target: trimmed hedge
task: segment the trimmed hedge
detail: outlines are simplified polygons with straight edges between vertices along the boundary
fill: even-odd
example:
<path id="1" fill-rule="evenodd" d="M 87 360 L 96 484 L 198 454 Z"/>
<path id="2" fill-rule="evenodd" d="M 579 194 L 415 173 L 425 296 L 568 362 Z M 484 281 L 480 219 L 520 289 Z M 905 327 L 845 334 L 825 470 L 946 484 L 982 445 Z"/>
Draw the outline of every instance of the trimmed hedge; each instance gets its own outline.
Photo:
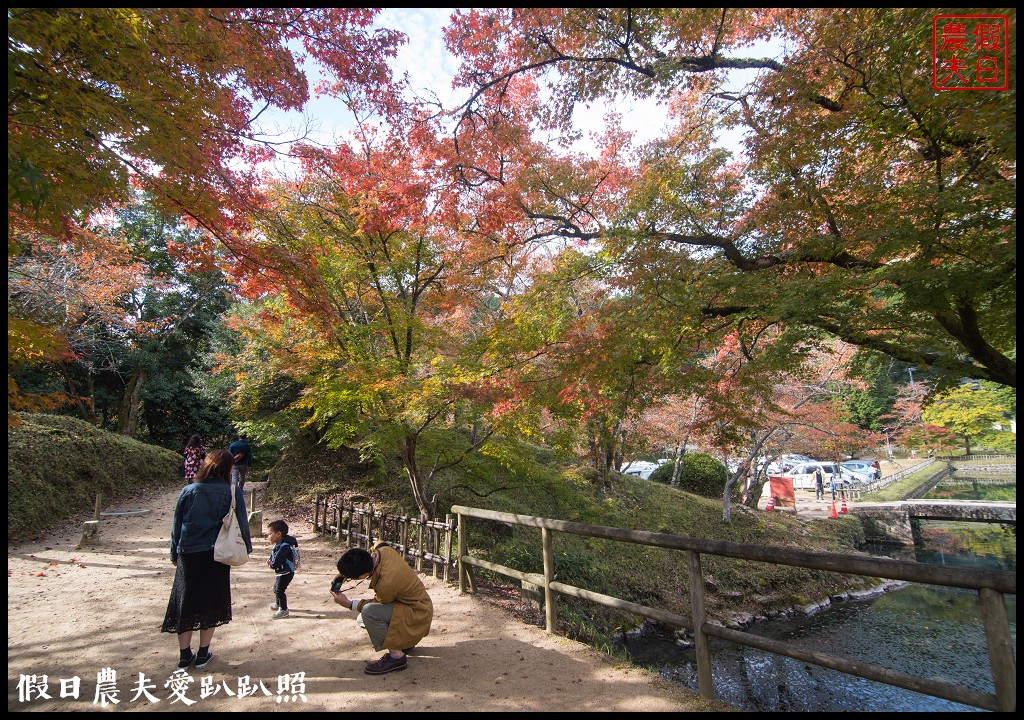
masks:
<path id="1" fill-rule="evenodd" d="M 18 414 L 18 424 L 8 427 L 8 540 L 38 533 L 53 523 L 79 514 L 92 512 L 97 491 L 109 500 L 130 495 L 145 487 L 183 483 L 177 476 L 181 456 L 171 450 L 147 444 L 103 430 L 76 418 L 41 414 Z"/>
<path id="2" fill-rule="evenodd" d="M 711 456 L 701 453 L 690 453 L 683 456 L 679 489 L 708 498 L 718 499 L 722 498 L 726 482 L 728 478 L 728 469 L 720 462 Z M 673 460 L 658 467 L 651 476 L 650 480 L 670 485 L 675 464 Z"/>

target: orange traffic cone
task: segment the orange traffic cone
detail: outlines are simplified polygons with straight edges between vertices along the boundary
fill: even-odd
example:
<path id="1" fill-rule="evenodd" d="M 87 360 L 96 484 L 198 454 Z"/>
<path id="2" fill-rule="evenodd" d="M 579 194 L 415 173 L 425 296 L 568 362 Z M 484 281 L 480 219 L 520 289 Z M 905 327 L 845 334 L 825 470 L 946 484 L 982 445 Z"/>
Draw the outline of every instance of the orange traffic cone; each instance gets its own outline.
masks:
<path id="1" fill-rule="evenodd" d="M 848 511 L 846 502 L 845 498 L 843 499 L 842 499 L 840 512 L 843 514 L 848 514 Z"/>
<path id="2" fill-rule="evenodd" d="M 770 495 L 765 508 L 766 511 L 773 511 L 774 509 L 774 497 Z"/>
<path id="3" fill-rule="evenodd" d="M 838 517 L 834 500 L 833 501 L 831 505 L 830 518 L 833 519 L 837 519 Z"/>

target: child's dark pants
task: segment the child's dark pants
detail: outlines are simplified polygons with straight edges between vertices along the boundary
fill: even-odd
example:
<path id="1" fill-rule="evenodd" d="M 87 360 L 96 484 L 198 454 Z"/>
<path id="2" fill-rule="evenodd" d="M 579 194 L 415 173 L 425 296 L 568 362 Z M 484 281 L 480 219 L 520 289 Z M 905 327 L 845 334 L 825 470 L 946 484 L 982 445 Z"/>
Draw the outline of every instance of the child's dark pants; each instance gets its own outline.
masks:
<path id="1" fill-rule="evenodd" d="M 288 609 L 286 593 L 286 589 L 294 577 L 294 573 L 277 574 L 275 582 L 274 590 L 278 606 L 284 610 Z"/>

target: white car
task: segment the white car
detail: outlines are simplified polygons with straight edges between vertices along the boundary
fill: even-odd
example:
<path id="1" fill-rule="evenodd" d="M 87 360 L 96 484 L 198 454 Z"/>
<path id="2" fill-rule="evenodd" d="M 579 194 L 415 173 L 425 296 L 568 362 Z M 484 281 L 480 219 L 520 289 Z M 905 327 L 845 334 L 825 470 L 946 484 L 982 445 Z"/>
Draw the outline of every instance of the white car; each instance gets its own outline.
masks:
<path id="1" fill-rule="evenodd" d="M 807 456 L 798 454 L 783 454 L 778 457 L 777 461 L 783 471 L 787 470 L 797 465 L 806 463 L 817 462 L 816 460 Z"/>
<path id="2" fill-rule="evenodd" d="M 796 465 L 785 471 L 784 476 L 792 478 L 794 489 L 815 489 L 815 472 L 819 467 L 822 471 L 823 487 L 828 491 L 830 484 L 830 479 L 837 471 L 836 463 L 828 462 L 814 461 Z M 868 477 L 839 465 L 840 480 L 846 486 L 858 485 L 868 481 Z"/>

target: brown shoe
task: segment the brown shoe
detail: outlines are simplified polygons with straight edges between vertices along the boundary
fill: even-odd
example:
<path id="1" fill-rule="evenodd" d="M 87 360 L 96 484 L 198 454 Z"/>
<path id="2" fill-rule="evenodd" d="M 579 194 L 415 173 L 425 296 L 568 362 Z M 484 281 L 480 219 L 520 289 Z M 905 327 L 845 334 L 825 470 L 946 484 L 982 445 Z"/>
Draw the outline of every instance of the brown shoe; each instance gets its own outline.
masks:
<path id="1" fill-rule="evenodd" d="M 385 653 L 381 658 L 366 665 L 364 669 L 364 674 L 375 675 L 380 675 L 396 671 L 406 670 L 407 666 L 407 661 L 404 655 L 400 658 L 393 658 L 389 653 Z"/>

